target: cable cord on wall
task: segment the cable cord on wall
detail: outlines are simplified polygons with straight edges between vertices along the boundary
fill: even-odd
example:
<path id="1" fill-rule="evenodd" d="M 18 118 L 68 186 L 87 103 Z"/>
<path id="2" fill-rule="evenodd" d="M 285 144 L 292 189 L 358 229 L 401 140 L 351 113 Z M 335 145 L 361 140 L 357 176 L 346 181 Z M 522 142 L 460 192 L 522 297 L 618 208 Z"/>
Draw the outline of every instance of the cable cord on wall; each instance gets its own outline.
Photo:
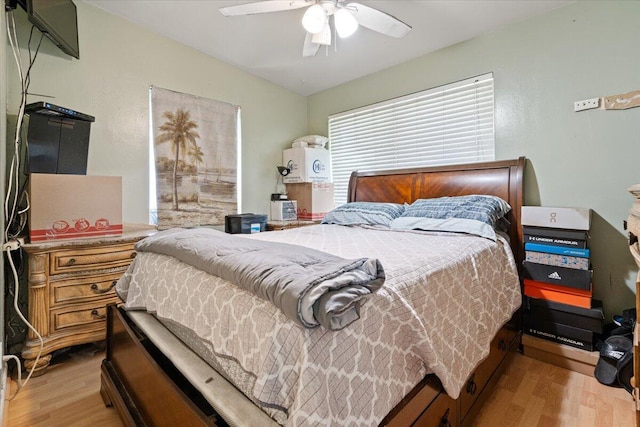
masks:
<path id="1" fill-rule="evenodd" d="M 8 37 L 16 64 L 21 86 L 21 97 L 16 124 L 14 142 L 14 149 L 10 169 L 7 192 L 5 200 L 5 228 L 2 242 L 7 242 L 12 238 L 20 236 L 26 228 L 26 214 L 29 208 L 28 197 L 26 190 L 27 178 L 20 189 L 20 167 L 21 147 L 25 147 L 23 152 L 27 152 L 27 142 L 22 140 L 21 136 L 30 81 L 30 73 L 38 54 L 44 35 L 42 33 L 33 57 L 31 53 L 31 42 L 35 27 L 32 26 L 28 41 L 29 63 L 26 73 L 23 72 L 22 59 L 18 43 L 14 16 L 11 10 L 7 15 L 8 20 L 7 31 Z M 23 209 L 17 208 L 22 198 L 27 206 Z"/>
<path id="2" fill-rule="evenodd" d="M 20 359 L 14 355 L 3 356 L 3 362 L 14 359 L 18 366 L 18 389 L 8 400 L 14 399 L 20 391 L 28 382 L 36 368 L 44 347 L 44 342 L 40 334 L 28 321 L 22 313 L 18 305 L 19 285 L 19 276 L 13 260 L 12 251 L 20 250 L 20 242 L 18 238 L 26 228 L 26 214 L 29 209 L 28 195 L 26 191 L 26 184 L 20 189 L 20 163 L 21 145 L 27 150 L 27 142 L 21 143 L 21 135 L 30 80 L 30 72 L 35 62 L 43 38 L 42 34 L 33 58 L 31 54 L 31 41 L 34 29 L 32 25 L 28 43 L 29 59 L 29 65 L 25 74 L 22 67 L 22 60 L 17 37 L 14 14 L 10 10 L 7 14 L 7 34 L 16 64 L 21 86 L 21 98 L 17 116 L 14 143 L 14 149 L 10 167 L 10 171 L 5 202 L 5 228 L 3 232 L 3 243 L 2 248 L 11 268 L 14 285 L 14 296 L 13 305 L 17 315 L 36 336 L 40 344 L 39 350 L 32 367 L 26 379 L 22 383 Z M 22 210 L 19 206 L 21 198 L 25 198 L 26 206 Z"/>
<path id="3" fill-rule="evenodd" d="M 44 342 L 42 337 L 38 331 L 29 323 L 20 310 L 18 306 L 19 283 L 19 279 L 15 265 L 11 254 L 11 250 L 5 250 L 10 265 L 14 281 L 14 296 L 13 305 L 16 312 L 19 317 L 36 336 L 40 342 L 39 350 L 27 377 L 23 383 L 21 379 L 21 366 L 20 361 L 15 355 L 8 355 L 3 357 L 3 361 L 7 361 L 10 359 L 15 358 L 18 365 L 18 388 L 13 396 L 7 399 L 10 401 L 15 398 L 20 391 L 28 382 L 36 368 L 44 347 Z"/>
<path id="4" fill-rule="evenodd" d="M 5 201 L 5 228 L 3 238 L 3 243 L 10 240 L 9 230 L 16 217 L 16 209 L 19 197 L 18 192 L 19 188 L 19 169 L 20 161 L 19 157 L 20 139 L 20 132 L 24 116 L 24 112 L 26 104 L 26 96 L 25 79 L 23 75 L 21 56 L 17 41 L 17 37 L 14 16 L 12 12 L 7 12 L 8 21 L 7 30 L 8 37 L 16 64 L 21 86 L 21 99 L 17 117 L 16 128 L 14 139 L 14 149 L 12 159 L 10 165 L 10 172 L 8 181 L 8 185 Z"/>

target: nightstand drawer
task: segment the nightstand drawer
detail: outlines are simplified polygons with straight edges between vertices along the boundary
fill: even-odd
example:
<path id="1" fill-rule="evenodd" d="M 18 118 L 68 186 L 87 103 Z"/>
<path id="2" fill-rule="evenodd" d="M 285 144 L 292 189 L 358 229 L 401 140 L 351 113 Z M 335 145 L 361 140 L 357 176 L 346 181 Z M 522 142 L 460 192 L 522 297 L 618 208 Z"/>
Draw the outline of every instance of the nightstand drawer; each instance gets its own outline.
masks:
<path id="1" fill-rule="evenodd" d="M 94 270 L 118 267 L 121 266 L 127 266 L 136 254 L 131 243 L 126 245 L 121 245 L 105 246 L 82 249 L 64 250 L 52 252 L 50 258 L 50 275 L 79 271 Z"/>
<path id="2" fill-rule="evenodd" d="M 79 329 L 92 329 L 96 330 L 105 328 L 106 310 L 106 305 L 113 302 L 114 303 L 118 301 L 117 296 L 109 299 L 103 300 L 98 303 L 77 305 L 64 308 L 51 310 L 51 320 L 52 332 L 61 332 Z"/>
<path id="3" fill-rule="evenodd" d="M 115 296 L 115 285 L 124 272 L 124 268 L 116 272 L 105 274 L 71 279 L 50 283 L 50 306 L 53 308 L 64 304 L 96 301 Z"/>

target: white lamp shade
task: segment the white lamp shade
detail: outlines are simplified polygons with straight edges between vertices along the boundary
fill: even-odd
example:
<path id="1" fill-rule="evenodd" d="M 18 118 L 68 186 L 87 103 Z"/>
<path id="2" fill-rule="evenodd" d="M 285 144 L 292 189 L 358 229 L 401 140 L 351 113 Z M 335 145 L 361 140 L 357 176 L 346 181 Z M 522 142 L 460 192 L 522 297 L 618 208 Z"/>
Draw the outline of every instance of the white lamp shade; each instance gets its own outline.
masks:
<path id="1" fill-rule="evenodd" d="M 350 36 L 357 30 L 359 25 L 357 21 L 353 15 L 345 9 L 341 8 L 334 13 L 334 21 L 337 33 L 341 38 L 345 38 Z"/>
<path id="2" fill-rule="evenodd" d="M 323 29 L 327 20 L 327 17 L 324 10 L 320 4 L 315 4 L 307 9 L 303 16 L 302 20 L 302 24 L 305 30 L 313 34 L 317 34 L 323 31 Z"/>

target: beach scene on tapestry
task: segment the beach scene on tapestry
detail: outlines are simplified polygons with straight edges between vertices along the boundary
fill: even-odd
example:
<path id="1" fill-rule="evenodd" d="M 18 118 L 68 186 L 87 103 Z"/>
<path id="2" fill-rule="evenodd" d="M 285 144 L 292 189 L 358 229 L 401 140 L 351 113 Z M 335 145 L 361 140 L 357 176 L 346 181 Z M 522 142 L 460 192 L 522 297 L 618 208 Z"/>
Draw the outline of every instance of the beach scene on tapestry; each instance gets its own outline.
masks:
<path id="1" fill-rule="evenodd" d="M 156 87 L 151 87 L 152 148 L 154 153 L 157 211 L 157 224 L 159 229 L 224 224 L 224 216 L 238 212 L 237 169 L 239 107 L 227 103 Z"/>

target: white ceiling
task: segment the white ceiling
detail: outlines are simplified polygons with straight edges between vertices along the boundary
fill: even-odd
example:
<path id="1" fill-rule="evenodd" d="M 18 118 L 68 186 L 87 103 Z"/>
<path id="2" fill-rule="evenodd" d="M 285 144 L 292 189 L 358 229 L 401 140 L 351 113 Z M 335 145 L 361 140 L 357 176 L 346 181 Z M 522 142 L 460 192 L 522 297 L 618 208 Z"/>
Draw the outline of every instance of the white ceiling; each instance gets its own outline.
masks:
<path id="1" fill-rule="evenodd" d="M 122 17 L 154 32 L 159 33 L 260 77 L 305 96 L 381 70 L 485 33 L 491 32 L 508 24 L 541 14 L 571 2 L 566 0 L 468 0 L 408 1 L 356 0 L 387 13 L 403 21 L 413 28 L 403 39 L 392 38 L 362 27 L 352 37 L 337 40 L 337 52 L 332 45 L 327 51 L 323 46 L 315 57 L 302 58 L 302 49 L 305 33 L 300 21 L 306 9 L 301 9 L 246 16 L 226 17 L 218 12 L 219 7 L 247 3 L 251 1 L 183 0 L 85 0 L 91 4 Z"/>

